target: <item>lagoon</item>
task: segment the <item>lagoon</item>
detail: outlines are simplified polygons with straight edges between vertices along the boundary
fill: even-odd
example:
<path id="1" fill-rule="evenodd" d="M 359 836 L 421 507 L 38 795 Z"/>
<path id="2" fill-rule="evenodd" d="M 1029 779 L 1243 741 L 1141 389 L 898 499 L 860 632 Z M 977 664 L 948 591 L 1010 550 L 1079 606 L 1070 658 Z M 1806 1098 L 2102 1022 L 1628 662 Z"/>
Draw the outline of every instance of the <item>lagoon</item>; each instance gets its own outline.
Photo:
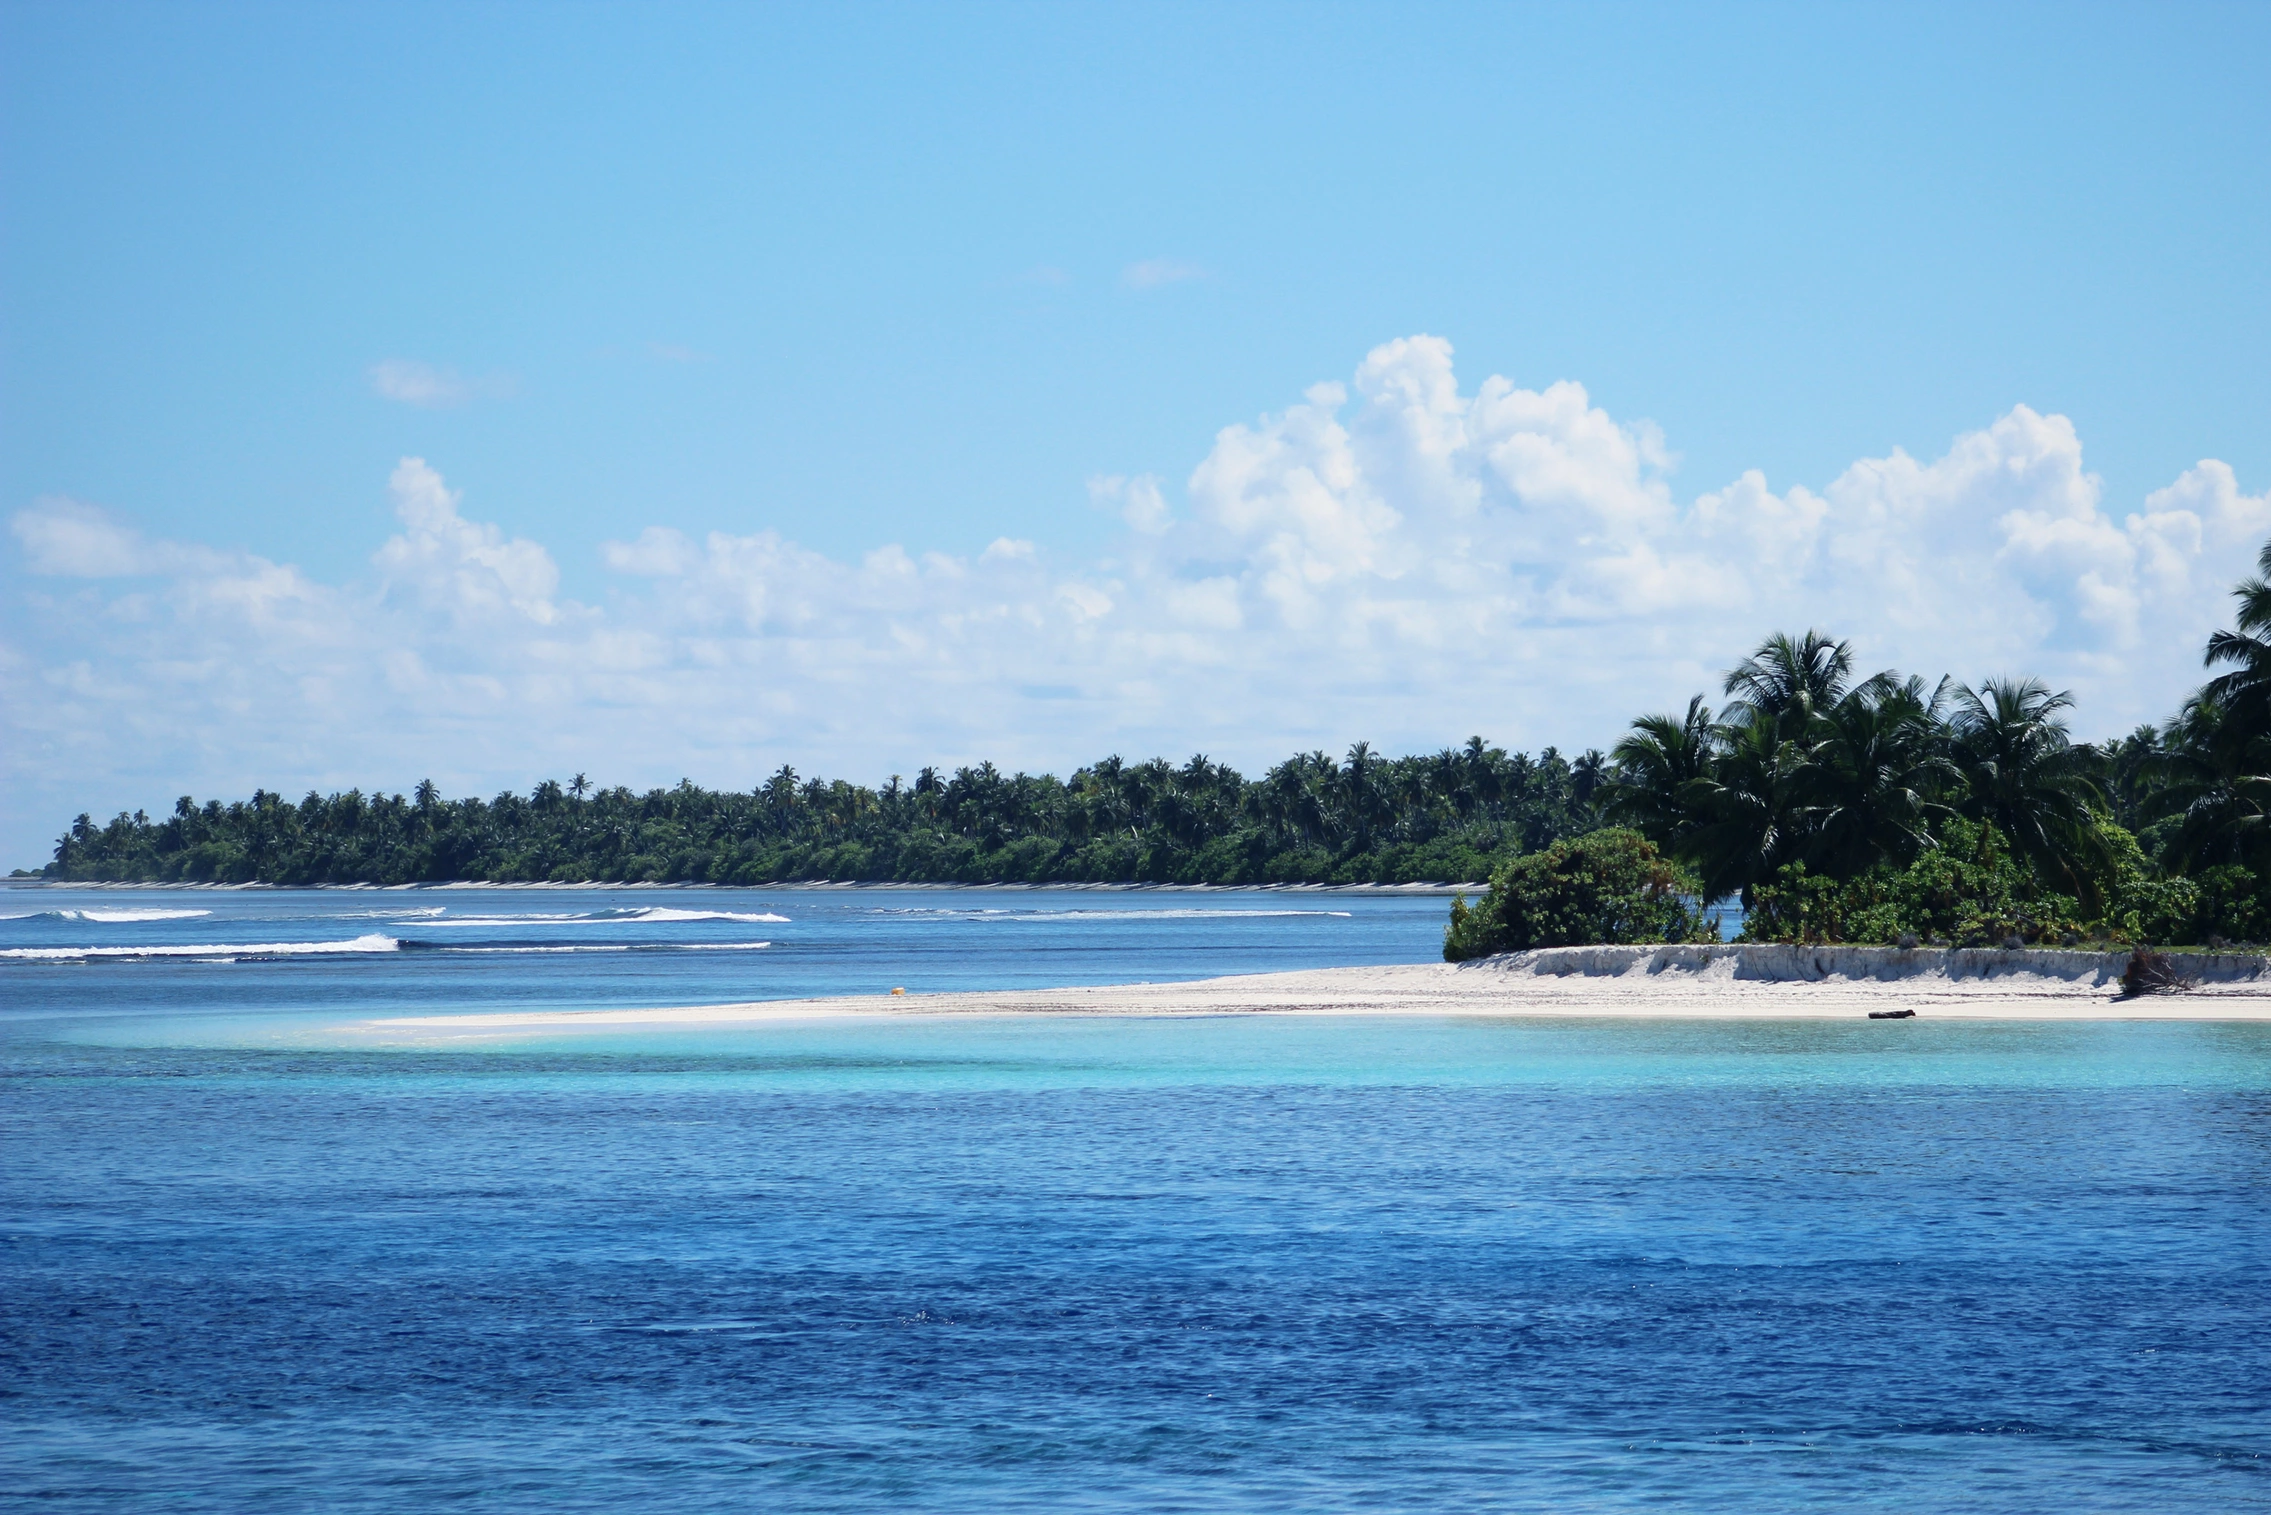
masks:
<path id="1" fill-rule="evenodd" d="M 412 952 L 0 961 L 1 1503 L 48 1509 L 1486 1509 L 2234 1509 L 2270 1498 L 2271 1025 L 2208 1022 L 1864 1024 L 1428 1017 L 835 1020 L 516 1038 L 459 1050 L 373 1047 L 330 1029 L 345 1016 L 411 1008 L 660 1004 L 749 997 L 752 973 L 800 994 L 907 976 L 971 987 L 1021 971 L 1071 982 L 1419 959 L 1440 927 L 1441 900 L 1292 895 L 1325 916 L 1232 915 L 1245 896 L 1060 892 L 868 903 L 969 917 L 855 917 L 856 893 L 639 894 L 626 904 L 537 891 L 447 899 L 442 918 L 515 922 L 400 933 L 479 946 L 609 947 L 595 953 Z M 12 890 L 55 909 L 244 908 L 269 915 L 15 924 L 8 947 L 113 940 L 213 946 L 355 939 L 369 923 L 313 917 L 404 899 L 310 892 L 97 891 L 93 906 Z M 788 921 L 532 918 L 658 907 Z M 799 949 L 711 949 L 758 932 Z M 1012 906 L 1058 917 L 1008 922 L 970 912 Z"/>

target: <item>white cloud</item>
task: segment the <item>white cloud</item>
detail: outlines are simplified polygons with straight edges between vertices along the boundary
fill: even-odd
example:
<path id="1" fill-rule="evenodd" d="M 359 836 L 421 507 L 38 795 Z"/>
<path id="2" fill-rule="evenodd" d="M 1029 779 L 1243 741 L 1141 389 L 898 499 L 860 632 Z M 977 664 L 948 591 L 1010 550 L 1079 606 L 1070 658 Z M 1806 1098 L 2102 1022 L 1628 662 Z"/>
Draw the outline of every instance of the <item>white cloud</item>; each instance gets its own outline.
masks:
<path id="1" fill-rule="evenodd" d="M 374 392 L 382 398 L 422 408 L 449 408 L 484 398 L 503 398 L 511 395 L 517 386 L 509 376 L 495 375 L 469 379 L 452 369 L 404 359 L 389 359 L 373 365 L 367 372 Z"/>
<path id="2" fill-rule="evenodd" d="M 1146 535 L 1158 535 L 1167 531 L 1172 522 L 1172 510 L 1165 500 L 1157 477 L 1147 475 L 1131 478 L 1119 475 L 1093 476 L 1087 483 L 1092 505 L 1117 513 L 1131 529 Z"/>
<path id="3" fill-rule="evenodd" d="M 551 599 L 558 585 L 558 568 L 544 547 L 524 539 L 509 539 L 493 524 L 467 522 L 457 512 L 458 497 L 421 458 L 404 458 L 388 481 L 405 531 L 385 542 L 374 559 L 390 590 L 408 593 L 459 621 L 509 611 L 539 624 L 551 624 L 559 614 Z"/>
<path id="4" fill-rule="evenodd" d="M 169 553 L 146 542 L 139 532 L 116 521 L 99 508 L 63 496 L 49 496 L 16 515 L 11 525 L 34 573 L 66 577 L 103 578 L 163 572 L 169 563 Z"/>
<path id="5" fill-rule="evenodd" d="M 1122 284 L 1131 289 L 1146 290 L 1171 284 L 1207 278 L 1207 271 L 1198 265 L 1178 260 L 1155 258 L 1129 264 L 1122 271 Z"/>
<path id="6" fill-rule="evenodd" d="M 1896 449 L 1816 486 L 1775 487 L 1756 471 L 1685 500 L 1670 485 L 1671 456 L 1653 426 L 1609 416 L 1573 381 L 1527 390 L 1496 376 L 1462 391 L 1447 342 L 1421 335 L 1382 345 L 1344 383 L 1320 383 L 1283 410 L 1223 429 L 1177 493 L 1152 477 L 1098 476 L 1088 492 L 1127 527 L 1102 559 L 1069 562 L 1043 544 L 974 532 L 970 554 L 917 554 L 886 544 L 848 562 L 809 550 L 780 530 L 694 535 L 640 521 L 597 553 L 614 582 L 599 607 L 564 600 L 548 549 L 481 520 L 425 461 L 405 458 L 389 481 L 401 529 L 378 547 L 368 579 L 334 586 L 254 556 L 148 538 L 98 507 L 51 497 L 16 515 L 27 630 L 0 649 L 0 692 L 11 715 L 9 836 L 38 839 L 83 805 L 162 804 L 172 793 L 348 783 L 493 788 L 578 769 L 613 780 L 747 783 L 779 763 L 860 778 L 989 756 L 1009 767 L 1061 767 L 1108 752 L 1207 752 L 1244 765 L 1364 736 L 1391 750 L 1451 743 L 1476 730 L 1511 745 L 1607 745 L 1636 712 L 1676 706 L 1772 629 L 1817 626 L 1853 638 L 1864 663 L 1969 678 L 2025 670 L 2077 691 L 2084 732 L 2104 735 L 2166 714 L 2199 677 L 2199 649 L 2271 527 L 2271 502 L 2209 459 L 2127 510 L 2110 508 L 2069 421 L 2018 407 L 1924 461 Z"/>
<path id="7" fill-rule="evenodd" d="M 644 577 L 669 577 L 685 574 L 696 562 L 696 550 L 683 533 L 668 527 L 650 526 L 643 529 L 638 538 L 631 543 L 609 542 L 602 545 L 601 555 L 604 565 L 613 571 Z"/>

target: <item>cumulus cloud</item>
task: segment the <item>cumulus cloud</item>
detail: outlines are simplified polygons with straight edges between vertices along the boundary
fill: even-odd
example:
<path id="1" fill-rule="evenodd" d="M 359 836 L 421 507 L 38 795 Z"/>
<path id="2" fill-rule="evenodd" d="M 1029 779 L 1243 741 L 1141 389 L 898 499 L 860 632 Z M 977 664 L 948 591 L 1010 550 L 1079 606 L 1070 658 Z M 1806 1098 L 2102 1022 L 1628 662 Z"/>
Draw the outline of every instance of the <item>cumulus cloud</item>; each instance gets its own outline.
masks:
<path id="1" fill-rule="evenodd" d="M 147 542 L 140 533 L 97 507 L 59 495 L 41 498 L 33 508 L 19 513 L 12 526 L 33 573 L 65 577 L 102 578 L 158 573 L 187 563 L 177 548 Z"/>
<path id="2" fill-rule="evenodd" d="M 374 559 L 389 589 L 404 591 L 459 622 L 509 612 L 545 626 L 559 615 L 551 599 L 559 581 L 557 566 L 545 548 L 525 539 L 507 539 L 495 525 L 465 521 L 457 512 L 459 498 L 421 458 L 404 458 L 393 472 L 388 484 L 404 531 L 384 544 Z"/>
<path id="3" fill-rule="evenodd" d="M 1513 745 L 1606 746 L 1636 712 L 1676 706 L 1772 629 L 1817 626 L 1854 639 L 1863 664 L 1977 678 L 2022 670 L 2075 690 L 2086 735 L 2164 716 L 2199 677 L 2199 649 L 2271 527 L 2271 501 L 2209 459 L 2127 509 L 2109 505 L 2068 420 L 2018 406 L 1925 460 L 1895 449 L 1818 484 L 1776 486 L 1756 471 L 1686 498 L 1671 486 L 1675 459 L 1654 426 L 1609 415 L 1574 381 L 1529 390 L 1497 375 L 1463 388 L 1446 341 L 1418 335 L 1375 348 L 1345 382 L 1318 383 L 1284 408 L 1223 429 L 1178 488 L 1149 476 L 1098 475 L 1088 495 L 1124 527 L 1105 555 L 1070 561 L 1044 544 L 975 532 L 966 554 L 915 554 L 888 544 L 848 561 L 809 550 L 777 526 L 700 535 L 641 521 L 598 550 L 611 587 L 596 606 L 564 599 L 552 552 L 484 520 L 425 460 L 404 458 L 389 481 L 398 526 L 356 581 L 328 585 L 261 558 L 150 538 L 97 506 L 50 497 L 14 518 L 34 616 L 0 655 L 0 684 L 18 731 L 8 750 L 11 789 L 54 811 L 22 822 L 40 836 L 84 803 L 159 803 L 180 790 L 360 783 L 502 786 L 574 769 L 631 781 L 746 783 L 779 762 L 871 780 L 930 761 L 1060 767 L 1109 752 L 1206 752 L 1244 765 L 1364 736 L 1389 749 L 1438 746 L 1477 731 Z"/>
<path id="4" fill-rule="evenodd" d="M 1117 514 L 1133 530 L 1146 535 L 1164 534 L 1172 523 L 1172 510 L 1165 500 L 1158 478 L 1148 475 L 1133 477 L 1111 475 L 1092 477 L 1087 483 L 1092 504 Z"/>

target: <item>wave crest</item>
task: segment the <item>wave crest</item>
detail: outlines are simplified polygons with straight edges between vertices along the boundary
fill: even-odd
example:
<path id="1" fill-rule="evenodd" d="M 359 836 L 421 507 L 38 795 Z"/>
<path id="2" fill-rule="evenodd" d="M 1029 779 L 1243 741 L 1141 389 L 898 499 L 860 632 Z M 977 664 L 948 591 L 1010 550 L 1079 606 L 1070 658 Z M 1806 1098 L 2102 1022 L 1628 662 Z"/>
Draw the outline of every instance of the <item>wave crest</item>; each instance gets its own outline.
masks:
<path id="1" fill-rule="evenodd" d="M 174 944 L 129 946 L 33 947 L 0 949 L 0 958 L 28 961 L 62 961 L 107 958 L 175 958 L 220 959 L 236 957 L 266 957 L 323 954 L 370 954 L 396 951 L 400 945 L 396 938 L 370 933 L 350 940 L 251 944 Z"/>
<path id="2" fill-rule="evenodd" d="M 585 912 L 548 912 L 508 915 L 489 914 L 420 920 L 420 927 L 542 927 L 717 922 L 750 923 L 788 923 L 788 917 L 768 912 L 741 912 L 660 907 L 624 907 Z"/>
<path id="3" fill-rule="evenodd" d="M 193 908 L 181 909 L 153 908 L 110 908 L 90 907 L 82 909 L 56 909 L 3 915 L 0 919 L 15 920 L 56 920 L 104 924 L 149 922 L 203 917 L 211 914 L 210 910 Z"/>

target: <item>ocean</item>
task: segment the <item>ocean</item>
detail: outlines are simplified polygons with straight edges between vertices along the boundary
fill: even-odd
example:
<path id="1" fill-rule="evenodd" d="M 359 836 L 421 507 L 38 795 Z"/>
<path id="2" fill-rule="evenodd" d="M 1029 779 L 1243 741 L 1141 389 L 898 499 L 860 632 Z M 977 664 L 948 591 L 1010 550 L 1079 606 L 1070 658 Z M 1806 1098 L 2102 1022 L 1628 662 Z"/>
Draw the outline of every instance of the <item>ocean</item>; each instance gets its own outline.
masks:
<path id="1" fill-rule="evenodd" d="M 1323 1017 L 820 1019 L 719 1027 L 371 1035 L 358 1022 L 476 1010 L 683 1004 L 829 993 L 1043 986 L 1432 959 L 1446 900 L 1378 892 L 978 890 L 3 890 L 0 905 L 0 1507 L 62 1511 L 2234 1510 L 2271 1506 L 2271 1026 L 2238 1023 L 1734 1022 Z"/>

